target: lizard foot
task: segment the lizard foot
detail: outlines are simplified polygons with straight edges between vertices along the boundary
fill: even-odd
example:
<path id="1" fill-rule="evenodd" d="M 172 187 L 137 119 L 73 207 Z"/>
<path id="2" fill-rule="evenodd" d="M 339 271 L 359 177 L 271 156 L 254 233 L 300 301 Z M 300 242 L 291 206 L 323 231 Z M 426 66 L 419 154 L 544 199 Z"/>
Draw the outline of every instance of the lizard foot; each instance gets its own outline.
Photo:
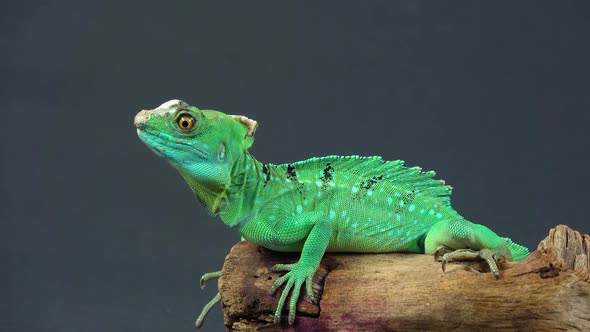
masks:
<path id="1" fill-rule="evenodd" d="M 295 322 L 296 304 L 300 294 L 300 290 L 304 282 L 306 285 L 306 291 L 307 295 L 313 304 L 316 301 L 312 291 L 312 279 L 317 268 L 307 266 L 303 266 L 298 263 L 292 264 L 277 264 L 270 269 L 274 272 L 289 271 L 285 274 L 277 279 L 269 291 L 269 294 L 273 294 L 281 286 L 286 283 L 286 284 L 281 294 L 274 317 L 274 323 L 276 324 L 280 323 L 282 309 L 285 303 L 287 297 L 291 292 L 288 321 L 291 326 Z"/>
<path id="2" fill-rule="evenodd" d="M 214 305 L 220 301 L 220 293 L 218 292 L 215 297 L 204 306 L 195 323 L 196 329 L 201 327 L 206 316 Z M 200 279 L 200 286 L 202 290 L 205 286 L 205 283 L 210 280 L 218 278 L 221 274 L 221 271 L 214 271 L 216 272 L 211 272 L 203 274 Z"/>
<path id="3" fill-rule="evenodd" d="M 221 271 L 214 271 L 216 272 L 211 272 L 203 274 L 201 277 L 200 281 L 200 285 L 201 289 L 204 289 L 205 285 L 206 282 L 212 279 L 219 278 Z"/>
<path id="4" fill-rule="evenodd" d="M 204 306 L 200 314 L 195 322 L 195 326 L 196 328 L 200 328 L 201 327 L 206 316 L 213 306 L 219 302 L 221 298 L 219 291 L 214 298 Z"/>
<path id="5" fill-rule="evenodd" d="M 445 253 L 442 257 L 442 269 L 444 273 L 446 264 L 446 263 L 456 261 L 460 261 L 481 259 L 485 260 L 494 276 L 497 280 L 499 277 L 499 270 L 497 264 L 505 261 L 506 259 L 503 255 L 494 253 L 491 249 L 483 249 L 476 251 L 469 249 L 459 249 L 454 251 Z M 436 252 L 435 255 L 436 258 Z"/>

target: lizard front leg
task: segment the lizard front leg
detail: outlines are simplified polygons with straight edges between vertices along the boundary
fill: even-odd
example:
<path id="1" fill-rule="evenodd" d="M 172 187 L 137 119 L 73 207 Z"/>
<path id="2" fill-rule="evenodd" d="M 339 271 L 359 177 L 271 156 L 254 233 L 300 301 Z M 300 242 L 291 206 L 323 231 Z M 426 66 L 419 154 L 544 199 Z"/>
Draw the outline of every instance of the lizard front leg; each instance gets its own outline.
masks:
<path id="1" fill-rule="evenodd" d="M 305 282 L 306 288 L 306 293 L 311 301 L 316 302 L 312 290 L 312 279 L 319 266 L 321 260 L 329 242 L 331 230 L 331 224 L 325 220 L 317 223 L 312 229 L 304 244 L 301 256 L 298 262 L 293 264 L 278 264 L 272 267 L 272 271 L 289 271 L 285 275 L 276 280 L 269 293 L 273 293 L 281 286 L 286 283 L 285 287 L 282 291 L 274 317 L 274 323 L 277 324 L 280 322 L 281 313 L 287 297 L 291 291 L 288 321 L 290 325 L 294 323 L 296 310 L 296 304 L 299 297 L 301 287 Z"/>
<path id="2" fill-rule="evenodd" d="M 302 251 L 299 261 L 293 264 L 278 264 L 272 267 L 272 271 L 289 271 L 276 280 L 268 293 L 273 293 L 285 283 L 285 287 L 281 294 L 275 313 L 274 322 L 279 324 L 282 310 L 287 298 L 291 294 L 289 305 L 289 324 L 293 324 L 295 319 L 296 305 L 301 288 L 305 283 L 307 296 L 313 301 L 314 297 L 312 290 L 312 279 L 319 266 L 321 260 L 330 240 L 331 232 L 331 224 L 325 213 L 311 212 L 304 212 L 294 216 L 284 217 L 277 221 L 273 221 L 263 218 L 251 221 L 241 229 L 242 235 L 249 240 L 272 250 L 283 251 Z"/>

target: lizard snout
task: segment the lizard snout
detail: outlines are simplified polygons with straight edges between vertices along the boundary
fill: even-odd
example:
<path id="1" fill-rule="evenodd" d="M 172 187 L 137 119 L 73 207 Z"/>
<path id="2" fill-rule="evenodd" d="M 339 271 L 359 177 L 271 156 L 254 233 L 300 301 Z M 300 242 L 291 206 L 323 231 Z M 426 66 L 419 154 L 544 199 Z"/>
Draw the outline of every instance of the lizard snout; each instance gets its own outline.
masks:
<path id="1" fill-rule="evenodd" d="M 148 121 L 152 114 L 152 111 L 148 110 L 143 110 L 136 114 L 136 115 L 134 119 L 134 125 L 139 129 L 144 129 L 146 126 L 147 121 Z"/>

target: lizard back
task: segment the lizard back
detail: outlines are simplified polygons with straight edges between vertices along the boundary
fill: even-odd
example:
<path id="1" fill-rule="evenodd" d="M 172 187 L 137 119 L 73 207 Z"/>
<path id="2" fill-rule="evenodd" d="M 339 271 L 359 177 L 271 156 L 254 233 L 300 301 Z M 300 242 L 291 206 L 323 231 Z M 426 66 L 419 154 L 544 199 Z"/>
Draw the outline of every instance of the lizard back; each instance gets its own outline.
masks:
<path id="1" fill-rule="evenodd" d="M 262 198 L 258 217 L 278 220 L 309 211 L 325 211 L 325 217 L 331 220 L 333 227 L 328 251 L 383 252 L 399 251 L 420 252 L 424 249 L 421 244 L 422 238 L 433 224 L 447 218 L 461 218 L 450 206 L 451 187 L 444 184 L 444 181 L 433 179 L 434 171 L 424 172 L 418 167 L 405 167 L 403 160 L 385 161 L 381 157 L 339 156 L 326 156 L 283 165 L 265 164 L 265 185 L 260 193 Z"/>

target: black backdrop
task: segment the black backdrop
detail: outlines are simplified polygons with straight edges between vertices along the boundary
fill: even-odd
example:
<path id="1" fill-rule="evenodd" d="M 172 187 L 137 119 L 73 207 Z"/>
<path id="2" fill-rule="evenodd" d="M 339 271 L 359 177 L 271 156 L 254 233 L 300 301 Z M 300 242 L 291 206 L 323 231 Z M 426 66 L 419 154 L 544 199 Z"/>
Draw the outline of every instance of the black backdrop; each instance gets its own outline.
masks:
<path id="1" fill-rule="evenodd" d="M 589 2 L 453 2 L 421 1 L 321 2 L 175 2 L 141 1 L 37 1 L 2 6 L 2 79 L 0 245 L 2 249 L 0 331 L 190 331 L 199 309 L 214 295 L 215 284 L 202 292 L 197 285 L 201 273 L 219 269 L 230 246 L 240 237 L 203 211 L 177 173 L 138 141 L 131 119 L 141 108 L 150 108 L 177 97 L 197 106 L 250 116 L 261 123 L 251 152 L 264 162 L 282 163 L 330 154 L 382 155 L 385 159 L 405 159 L 408 164 L 434 170 L 454 188 L 453 205 L 461 214 L 533 249 L 552 226 L 561 222 L 588 233 L 589 184 L 588 129 L 589 119 Z M 220 331 L 223 327 L 218 306 L 205 323 L 205 330 Z"/>

